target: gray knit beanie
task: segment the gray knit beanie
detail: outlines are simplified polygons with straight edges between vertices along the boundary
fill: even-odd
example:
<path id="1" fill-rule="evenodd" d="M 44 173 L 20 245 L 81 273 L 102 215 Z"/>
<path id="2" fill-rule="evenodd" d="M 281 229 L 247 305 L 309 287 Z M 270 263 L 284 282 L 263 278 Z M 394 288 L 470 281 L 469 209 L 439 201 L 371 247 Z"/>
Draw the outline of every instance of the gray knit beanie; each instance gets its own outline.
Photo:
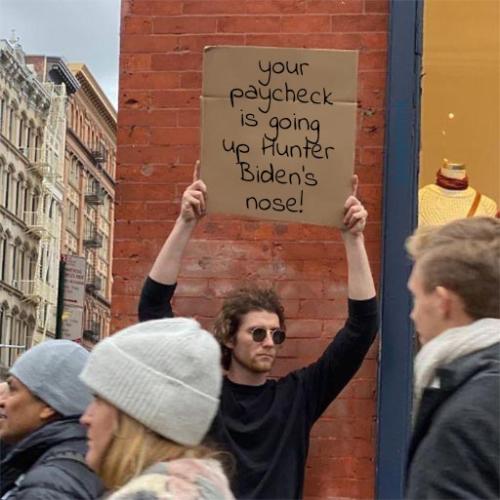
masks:
<path id="1" fill-rule="evenodd" d="M 93 392 L 162 436 L 183 445 L 192 446 L 199 444 L 206 434 L 218 408 L 222 380 L 220 347 L 212 335 L 201 328 L 196 320 L 183 318 L 171 318 L 140 323 L 124 329 L 100 342 L 93 350 L 80 378 Z"/>
<path id="2" fill-rule="evenodd" d="M 77 343 L 67 340 L 48 340 L 29 349 L 18 358 L 10 370 L 11 374 L 18 379 L 36 396 L 63 416 L 81 415 L 91 400 L 91 395 L 86 386 L 80 381 L 79 376 L 88 358 L 88 352 Z"/>

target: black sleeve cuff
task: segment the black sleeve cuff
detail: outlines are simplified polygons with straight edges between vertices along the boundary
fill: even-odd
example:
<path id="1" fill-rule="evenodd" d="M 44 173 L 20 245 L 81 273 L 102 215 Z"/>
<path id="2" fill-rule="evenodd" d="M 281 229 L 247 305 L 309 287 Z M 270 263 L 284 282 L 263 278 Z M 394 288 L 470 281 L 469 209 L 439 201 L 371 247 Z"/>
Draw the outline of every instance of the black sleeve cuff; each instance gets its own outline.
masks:
<path id="1" fill-rule="evenodd" d="M 379 318 L 377 297 L 365 300 L 358 300 L 348 299 L 348 318 L 345 325 L 352 331 L 362 335 L 367 335 L 374 336 L 379 328 Z"/>
<path id="2" fill-rule="evenodd" d="M 348 299 L 348 313 L 349 317 L 354 316 L 354 317 L 367 316 L 372 316 L 378 314 L 378 304 L 377 297 L 375 296 L 369 299 L 363 300 Z"/>
<path id="3" fill-rule="evenodd" d="M 174 294 L 176 288 L 176 284 L 162 284 L 152 279 L 148 276 L 145 281 L 141 292 L 138 309 L 138 317 L 140 322 L 149 320 L 173 317 L 173 313 L 171 304 L 171 300 Z"/>
<path id="4" fill-rule="evenodd" d="M 163 284 L 158 282 L 147 276 L 143 286 L 142 294 L 147 296 L 154 297 L 155 302 L 160 301 L 162 302 L 171 300 L 175 292 L 176 287 L 178 283 L 170 284 Z"/>

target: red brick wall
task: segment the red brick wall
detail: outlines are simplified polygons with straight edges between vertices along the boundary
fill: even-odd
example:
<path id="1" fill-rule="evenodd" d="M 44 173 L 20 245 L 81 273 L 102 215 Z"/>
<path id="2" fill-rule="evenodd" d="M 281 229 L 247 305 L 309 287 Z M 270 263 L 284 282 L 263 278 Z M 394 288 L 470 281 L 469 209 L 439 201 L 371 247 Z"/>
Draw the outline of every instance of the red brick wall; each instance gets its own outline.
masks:
<path id="1" fill-rule="evenodd" d="M 117 199 L 114 256 L 113 326 L 115 330 L 135 321 L 140 286 L 177 215 L 180 195 L 191 179 L 192 167 L 199 154 L 199 101 L 201 82 L 202 47 L 223 44 L 348 49 L 359 49 L 359 105 L 356 168 L 361 180 L 360 196 L 370 212 L 370 222 L 366 232 L 368 249 L 376 279 L 378 275 L 380 256 L 381 180 L 383 144 L 388 0 L 122 0 L 122 23 L 118 144 Z M 275 286 L 284 300 L 288 319 L 289 337 L 275 371 L 278 376 L 317 358 L 346 317 L 346 263 L 338 233 L 326 228 L 302 225 L 238 220 L 210 216 L 199 226 L 184 261 L 175 306 L 177 315 L 196 315 L 208 327 L 228 290 L 242 282 L 249 281 Z M 312 436 L 306 483 L 306 498 L 373 498 L 375 426 L 376 352 L 374 347 L 356 377 L 315 426 Z"/>

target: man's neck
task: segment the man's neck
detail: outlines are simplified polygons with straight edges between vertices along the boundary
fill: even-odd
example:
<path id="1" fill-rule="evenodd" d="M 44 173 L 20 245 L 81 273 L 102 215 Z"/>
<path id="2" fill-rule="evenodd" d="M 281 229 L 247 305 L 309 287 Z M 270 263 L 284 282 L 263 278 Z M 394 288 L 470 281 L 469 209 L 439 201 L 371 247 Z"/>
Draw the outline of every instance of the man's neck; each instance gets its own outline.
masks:
<path id="1" fill-rule="evenodd" d="M 267 380 L 267 373 L 253 372 L 240 365 L 233 359 L 230 367 L 227 372 L 227 376 L 230 381 L 234 383 L 242 385 L 257 386 L 265 384 Z"/>
<path id="2" fill-rule="evenodd" d="M 462 307 L 456 307 L 447 322 L 446 330 L 453 328 L 461 327 L 469 325 L 477 321 L 473 317 L 469 316 Z"/>
<path id="3" fill-rule="evenodd" d="M 434 338 L 446 332 L 451 329 L 456 328 L 467 326 L 477 321 L 464 313 L 457 317 L 454 317 L 448 320 L 443 326 L 441 330 L 438 334 L 433 337 Z"/>

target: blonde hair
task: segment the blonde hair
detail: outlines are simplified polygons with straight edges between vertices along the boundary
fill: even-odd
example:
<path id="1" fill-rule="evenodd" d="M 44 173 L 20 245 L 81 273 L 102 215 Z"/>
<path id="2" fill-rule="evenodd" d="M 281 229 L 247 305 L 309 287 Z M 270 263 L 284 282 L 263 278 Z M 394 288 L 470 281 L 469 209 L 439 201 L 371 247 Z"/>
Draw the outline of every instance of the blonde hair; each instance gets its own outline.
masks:
<path id="1" fill-rule="evenodd" d="M 490 217 L 476 217 L 454 221 L 442 226 L 431 226 L 420 228 L 407 240 L 406 247 L 409 254 L 418 265 L 420 271 L 424 290 L 429 293 L 438 286 L 442 286 L 454 292 L 462 299 L 465 311 L 473 320 L 489 317 L 500 318 L 500 220 Z"/>
<path id="2" fill-rule="evenodd" d="M 156 463 L 182 458 L 217 458 L 217 453 L 205 446 L 188 447 L 169 440 L 152 431 L 136 420 L 119 410 L 118 425 L 111 442 L 97 471 L 107 490 L 114 490 L 124 485 L 132 479 L 140 474 L 147 468 Z"/>

